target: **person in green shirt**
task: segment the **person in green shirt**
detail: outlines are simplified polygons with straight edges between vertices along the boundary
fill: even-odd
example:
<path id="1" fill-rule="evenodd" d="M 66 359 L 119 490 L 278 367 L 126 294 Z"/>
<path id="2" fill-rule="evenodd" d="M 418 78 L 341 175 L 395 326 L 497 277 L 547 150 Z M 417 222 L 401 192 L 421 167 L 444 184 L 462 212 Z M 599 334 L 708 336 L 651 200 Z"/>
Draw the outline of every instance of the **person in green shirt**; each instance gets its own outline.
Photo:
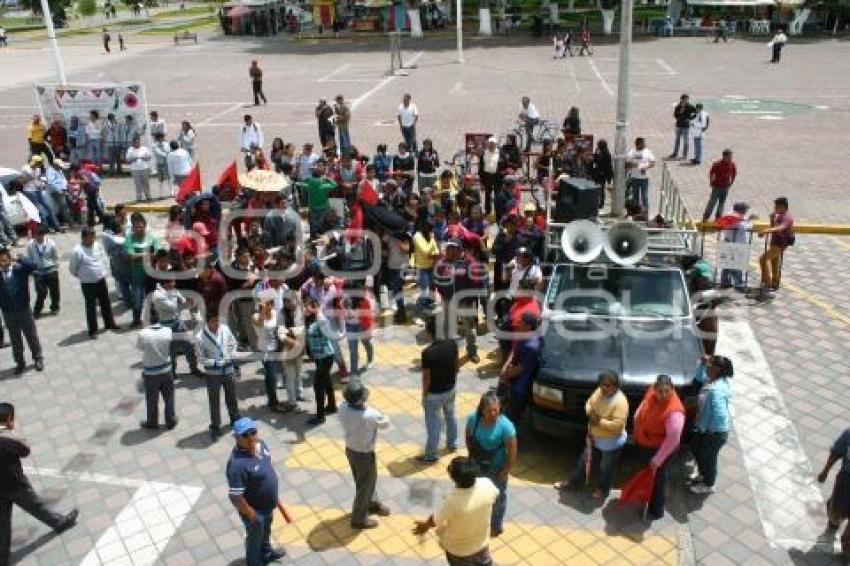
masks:
<path id="1" fill-rule="evenodd" d="M 310 177 L 303 182 L 309 210 L 309 219 L 310 237 L 314 238 L 320 234 L 322 222 L 329 206 L 329 194 L 337 188 L 336 182 L 326 176 L 326 160 L 320 159 L 316 164 L 311 177 Z"/>
<path id="2" fill-rule="evenodd" d="M 136 212 L 131 215 L 131 230 L 124 243 L 125 251 L 130 261 L 130 280 L 131 306 L 133 315 L 132 328 L 141 326 L 141 316 L 145 295 L 145 258 L 160 246 L 158 239 L 147 231 L 146 218 L 140 213 Z"/>

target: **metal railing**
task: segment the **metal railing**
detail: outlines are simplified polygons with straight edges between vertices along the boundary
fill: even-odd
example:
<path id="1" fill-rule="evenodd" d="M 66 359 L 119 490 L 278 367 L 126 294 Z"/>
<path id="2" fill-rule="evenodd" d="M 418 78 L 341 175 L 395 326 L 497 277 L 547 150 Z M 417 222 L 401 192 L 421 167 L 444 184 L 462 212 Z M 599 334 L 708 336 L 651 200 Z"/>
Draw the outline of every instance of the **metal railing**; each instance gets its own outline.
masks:
<path id="1" fill-rule="evenodd" d="M 664 220 L 677 228 L 691 228 L 697 226 L 691 216 L 687 206 L 670 171 L 667 163 L 662 163 L 662 175 L 660 189 L 659 207 L 658 212 Z"/>

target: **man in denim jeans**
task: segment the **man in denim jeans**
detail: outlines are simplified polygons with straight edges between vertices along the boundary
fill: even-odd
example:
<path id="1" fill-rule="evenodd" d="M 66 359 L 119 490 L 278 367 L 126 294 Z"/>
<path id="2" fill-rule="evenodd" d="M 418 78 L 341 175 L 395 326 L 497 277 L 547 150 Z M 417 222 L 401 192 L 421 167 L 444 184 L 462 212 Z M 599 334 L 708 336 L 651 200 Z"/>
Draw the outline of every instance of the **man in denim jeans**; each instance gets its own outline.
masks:
<path id="1" fill-rule="evenodd" d="M 425 416 L 427 436 L 424 455 L 418 456 L 417 460 L 424 463 L 432 463 L 438 461 L 438 447 L 442 425 L 440 418 L 441 411 L 445 421 L 446 433 L 446 449 L 453 453 L 457 448 L 457 424 L 455 415 L 456 379 L 460 364 L 457 343 L 453 340 L 437 337 L 435 318 L 428 318 L 427 330 L 432 340 L 431 344 L 424 349 L 421 355 L 422 379 L 422 403 Z"/>
<path id="2" fill-rule="evenodd" d="M 689 101 L 689 95 L 682 94 L 679 102 L 675 108 L 673 114 L 675 121 L 675 139 L 673 151 L 668 157 L 670 159 L 677 159 L 679 150 L 680 142 L 683 144 L 682 158 L 687 159 L 689 147 L 689 140 L 690 122 L 696 113 L 696 109 Z"/>
<path id="3" fill-rule="evenodd" d="M 258 439 L 256 422 L 248 417 L 243 417 L 234 422 L 233 429 L 236 444 L 227 463 L 226 474 L 229 487 L 229 498 L 238 511 L 246 530 L 246 566 L 258 566 L 277 561 L 286 556 L 284 549 L 275 549 L 271 546 L 270 537 L 274 511 L 278 504 L 278 476 L 272 464 L 269 450 L 266 444 Z"/>

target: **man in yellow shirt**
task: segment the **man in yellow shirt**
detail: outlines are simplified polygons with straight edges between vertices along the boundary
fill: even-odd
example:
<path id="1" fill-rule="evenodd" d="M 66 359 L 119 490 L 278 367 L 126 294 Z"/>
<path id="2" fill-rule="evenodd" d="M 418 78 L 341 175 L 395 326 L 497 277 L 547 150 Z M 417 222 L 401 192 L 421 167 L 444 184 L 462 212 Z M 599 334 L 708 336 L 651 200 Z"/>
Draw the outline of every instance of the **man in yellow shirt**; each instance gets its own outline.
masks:
<path id="1" fill-rule="evenodd" d="M 493 565 L 489 550 L 490 528 L 490 519 L 493 503 L 500 492 L 490 479 L 485 477 L 476 477 L 476 468 L 470 459 L 465 457 L 455 457 L 448 466 L 448 473 L 456 485 L 447 497 L 441 509 L 424 521 L 416 521 L 413 533 L 422 536 L 435 526 L 440 546 L 444 551 L 449 565 L 463 564 Z"/>
<path id="2" fill-rule="evenodd" d="M 28 127 L 28 140 L 30 148 L 30 157 L 44 153 L 48 158 L 52 157 L 49 153 L 45 143 L 47 131 L 39 115 L 33 115 L 32 121 Z"/>

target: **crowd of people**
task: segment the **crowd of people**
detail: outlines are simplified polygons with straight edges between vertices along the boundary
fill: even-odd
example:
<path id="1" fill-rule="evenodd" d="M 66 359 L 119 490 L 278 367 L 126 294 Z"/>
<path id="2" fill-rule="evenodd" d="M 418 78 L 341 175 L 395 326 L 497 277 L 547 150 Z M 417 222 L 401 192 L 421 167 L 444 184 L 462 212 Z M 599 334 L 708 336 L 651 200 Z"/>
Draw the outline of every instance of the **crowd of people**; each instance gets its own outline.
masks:
<path id="1" fill-rule="evenodd" d="M 136 182 L 138 201 L 150 198 L 144 187 L 155 162 L 158 179 L 178 184 L 194 157 L 194 132 L 187 121 L 158 164 L 168 127 L 153 111 L 149 123 L 121 125 L 110 115 L 102 126 L 94 114 L 81 135 L 54 123 L 47 130 L 35 116 L 28 132 L 32 159 L 9 187 L 26 195 L 44 222 L 31 223 L 32 238 L 24 255 L 14 260 L 8 248 L 0 248 L 0 307 L 11 338 L 17 374 L 26 370 L 22 338 L 26 338 L 38 371 L 45 369 L 35 323 L 49 297 L 51 314 L 60 312 L 59 258 L 50 233 L 81 221 L 74 200 L 62 196 L 78 190 L 88 214 L 67 269 L 82 284 L 88 337 L 99 337 L 98 308 L 106 330 L 118 328 L 109 298 L 108 275 L 137 329 L 147 411 L 142 428 L 160 428 L 159 399 L 165 403 L 163 421 L 168 430 L 179 425 L 174 389 L 178 357 L 185 357 L 191 375 L 205 379 L 209 405 L 209 433 L 213 441 L 222 435 L 220 396 L 223 389 L 227 416 L 237 444 L 227 470 L 231 498 L 246 526 L 248 564 L 260 564 L 283 555 L 268 543 L 273 511 L 277 508 L 277 477 L 255 422 L 242 415 L 236 391 L 244 362 L 255 352 L 262 366 L 268 411 L 306 413 L 305 360 L 314 365 L 312 383 L 315 408 L 307 424 L 318 427 L 336 413 L 345 431 L 346 452 L 356 488 L 350 523 L 357 530 L 377 527 L 371 515 L 386 516 L 391 510 L 377 498 L 376 436 L 390 421 L 369 405 L 366 378 L 375 361 L 374 333 L 384 315 L 400 325 L 412 320 L 432 338 L 422 353 L 422 402 L 426 428 L 422 464 L 437 462 L 442 430 L 449 453 L 460 447 L 455 401 L 461 357 L 456 341 L 463 338 L 467 360 L 479 363 L 477 336 L 481 309 L 490 327 L 516 332 L 517 339 L 502 340 L 498 384 L 463 422 L 468 457 L 454 457 L 448 471 L 456 487 L 442 509 L 414 527 L 418 534 L 435 527 L 451 564 L 490 564 L 488 540 L 502 534 L 510 473 L 520 455 L 516 437 L 540 363 L 541 303 L 533 291 L 542 291 L 546 217 L 541 203 L 525 194 L 521 187 L 564 175 L 595 179 L 604 189 L 614 174 L 606 142 L 599 139 L 594 153 L 570 140 L 582 131 L 577 107 L 564 119 L 564 139 L 544 144 L 531 170 L 523 172 L 523 151 L 512 136 L 488 138 L 482 148 L 470 143 L 445 163 L 429 138 L 417 139 L 420 113 L 408 94 L 396 110 L 402 142 L 393 156 L 382 143 L 371 158 L 356 148 L 347 127 L 352 113 L 343 96 L 315 108 L 321 152 L 306 142 L 297 155 L 293 146 L 275 137 L 267 160 L 261 126 L 246 114 L 238 136 L 247 169 L 271 169 L 287 180 L 280 192 L 240 191 L 238 186 L 218 186 L 171 207 L 163 236 L 153 234 L 144 215 L 119 204 L 107 214 L 99 197 L 101 163 L 108 163 L 106 174 L 120 174 L 123 155 Z M 587 444 L 569 479 L 554 484 L 557 490 L 582 488 L 598 465 L 593 497 L 607 499 L 625 441 L 629 407 L 615 372 L 603 372 L 585 407 L 588 420 Z M 723 356 L 705 355 L 693 377 L 699 388 L 691 445 L 697 468 L 689 481 L 692 493 L 706 495 L 716 490 L 718 453 L 729 436 L 732 362 Z M 669 465 L 683 438 L 686 408 L 668 377 L 660 374 L 636 411 L 634 436 L 654 474 L 648 516 L 662 517 Z M 649 170 L 656 161 L 639 137 L 629 157 L 632 211 L 648 214 Z M 771 249 L 788 233 L 787 201 L 778 200 Z M 690 131 L 699 109 L 676 109 L 677 134 L 686 114 Z M 58 531 L 74 520 L 50 516 L 47 521 Z M 251 73 L 258 102 L 265 99 L 256 71 Z M 30 308 L 29 276 L 35 277 L 36 305 Z M 719 192 L 709 208 L 723 210 L 724 197 Z M 145 130 L 154 138 L 153 150 L 141 144 Z M 777 255 L 769 250 L 763 263 L 770 271 Z M 343 385 L 342 400 L 337 403 L 335 381 Z M 14 228 L 4 234 L 13 242 Z"/>

